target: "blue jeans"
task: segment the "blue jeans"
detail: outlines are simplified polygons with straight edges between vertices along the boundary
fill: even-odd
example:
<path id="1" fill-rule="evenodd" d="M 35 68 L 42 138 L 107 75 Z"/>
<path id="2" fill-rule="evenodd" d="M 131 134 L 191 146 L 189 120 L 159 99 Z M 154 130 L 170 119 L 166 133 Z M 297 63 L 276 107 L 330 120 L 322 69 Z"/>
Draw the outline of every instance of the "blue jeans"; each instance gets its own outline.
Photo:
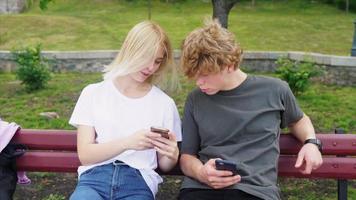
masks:
<path id="1" fill-rule="evenodd" d="M 110 163 L 105 165 L 95 167 L 88 170 L 82 173 L 77 186 L 70 198 L 70 200 L 139 200 L 153 200 L 154 196 L 144 180 L 139 170 L 133 168 L 120 161 L 115 161 L 114 163 Z"/>

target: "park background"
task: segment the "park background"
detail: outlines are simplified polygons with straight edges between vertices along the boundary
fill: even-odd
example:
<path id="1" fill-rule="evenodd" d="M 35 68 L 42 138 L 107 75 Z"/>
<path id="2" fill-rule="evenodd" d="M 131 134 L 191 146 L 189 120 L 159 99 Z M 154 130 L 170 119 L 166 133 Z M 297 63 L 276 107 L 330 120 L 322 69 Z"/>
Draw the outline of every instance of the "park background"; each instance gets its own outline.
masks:
<path id="1" fill-rule="evenodd" d="M 56 0 L 49 3 L 47 10 L 40 10 L 38 1 L 28 1 L 28 8 L 22 14 L 10 14 L 0 15 L 0 50 L 9 51 L 39 44 L 44 51 L 119 50 L 122 42 L 128 31 L 133 25 L 148 18 L 149 14 L 148 0 Z M 328 4 L 324 1 L 296 0 L 247 0 L 236 3 L 229 14 L 228 29 L 236 34 L 237 39 L 245 51 L 297 51 L 318 53 L 341 56 L 349 56 L 352 46 L 356 15 L 351 6 L 348 12 L 334 4 Z M 67 123 L 82 88 L 87 85 L 101 80 L 101 73 L 63 72 L 53 72 L 48 85 L 42 90 L 27 92 L 17 79 L 14 73 L 0 70 L 0 116 L 7 121 L 15 121 L 24 128 L 49 129 L 74 129 Z M 332 132 L 334 128 L 343 127 L 347 132 L 356 133 L 356 90 L 354 85 L 341 86 L 318 81 L 314 81 L 309 89 L 297 97 L 302 108 L 311 117 L 317 131 Z M 207 0 L 152 0 L 150 10 L 151 19 L 159 23 L 166 30 L 172 41 L 174 49 L 179 50 L 180 44 L 186 34 L 203 24 L 204 18 L 212 16 L 212 2 Z M 19 186 L 14 199 L 66 199 L 75 187 L 76 179 L 75 174 L 29 173 L 33 183 L 27 186 Z M 283 199 L 336 199 L 336 180 L 309 180 L 284 178 L 279 181 L 282 192 Z M 165 177 L 165 182 L 158 195 L 158 199 L 175 199 L 182 177 Z M 194 87 L 193 83 L 181 77 L 182 90 L 171 94 L 176 102 L 181 114 L 186 95 Z M 356 183 L 352 180 L 349 184 L 349 199 L 356 199 Z M 56 112 L 60 116 L 52 120 L 39 115 L 43 112 Z M 272 72 L 264 72 L 265 75 L 278 76 Z M 261 72 L 249 71 L 249 73 L 261 74 Z"/>

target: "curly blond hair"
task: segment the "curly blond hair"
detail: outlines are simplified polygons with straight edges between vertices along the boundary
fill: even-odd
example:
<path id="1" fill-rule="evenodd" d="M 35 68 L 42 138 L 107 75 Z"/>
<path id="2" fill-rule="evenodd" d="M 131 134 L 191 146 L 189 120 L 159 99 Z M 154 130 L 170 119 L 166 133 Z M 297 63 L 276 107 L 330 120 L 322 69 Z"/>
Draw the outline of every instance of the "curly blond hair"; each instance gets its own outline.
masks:
<path id="1" fill-rule="evenodd" d="M 242 59 L 242 50 L 236 41 L 234 35 L 226 29 L 222 27 L 217 20 L 205 20 L 205 27 L 196 29 L 190 33 L 182 43 L 181 60 L 181 66 L 185 75 L 192 78 L 198 75 L 204 75 L 217 73 L 229 66 L 233 65 L 235 70 L 238 68 Z"/>

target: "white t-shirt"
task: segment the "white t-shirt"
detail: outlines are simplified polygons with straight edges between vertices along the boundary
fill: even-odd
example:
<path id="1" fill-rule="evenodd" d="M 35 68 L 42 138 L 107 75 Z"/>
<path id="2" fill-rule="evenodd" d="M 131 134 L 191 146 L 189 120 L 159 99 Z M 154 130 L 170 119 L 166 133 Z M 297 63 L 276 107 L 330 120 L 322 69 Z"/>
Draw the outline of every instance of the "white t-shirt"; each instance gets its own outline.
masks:
<path id="1" fill-rule="evenodd" d="M 178 111 L 173 99 L 171 98 L 158 88 L 154 86 L 146 95 L 140 98 L 130 98 L 125 96 L 116 88 L 111 80 L 107 80 L 95 84 L 91 84 L 84 88 L 78 100 L 69 122 L 72 126 L 85 125 L 94 127 L 97 135 L 96 143 L 104 143 L 119 138 L 124 138 L 132 134 L 141 129 L 150 129 L 151 126 L 158 126 L 167 128 L 177 135 L 177 141 L 181 141 L 181 124 Z M 155 196 L 158 189 L 158 184 L 162 182 L 162 178 L 153 170 L 157 168 L 157 155 L 154 149 L 140 151 L 132 150 L 128 150 L 108 160 L 93 165 L 85 166 L 79 166 L 78 171 L 79 176 L 85 171 L 93 167 L 110 163 L 116 160 L 120 160 L 132 167 L 138 169 L 141 173 L 145 181 Z"/>

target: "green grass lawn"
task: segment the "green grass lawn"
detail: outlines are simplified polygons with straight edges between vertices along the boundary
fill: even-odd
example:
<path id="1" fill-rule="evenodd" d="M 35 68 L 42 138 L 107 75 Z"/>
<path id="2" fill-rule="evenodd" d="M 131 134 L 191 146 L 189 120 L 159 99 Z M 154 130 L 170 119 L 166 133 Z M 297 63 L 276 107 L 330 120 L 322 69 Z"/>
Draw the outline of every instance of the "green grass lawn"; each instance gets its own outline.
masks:
<path id="1" fill-rule="evenodd" d="M 0 116 L 7 121 L 14 121 L 21 125 L 23 128 L 62 129 L 73 129 L 68 123 L 69 118 L 79 95 L 84 86 L 90 83 L 100 80 L 101 76 L 94 73 L 82 75 L 84 74 L 73 73 L 59 74 L 54 75 L 47 88 L 46 89 L 31 93 L 27 93 L 18 80 L 17 82 L 15 75 L 6 73 L 4 74 L 0 74 Z M 60 117 L 50 121 L 38 115 L 42 112 L 49 112 L 47 111 L 57 112 Z"/>
<path id="2" fill-rule="evenodd" d="M 36 3 L 26 13 L 15 15 L 0 15 L 0 49 L 8 50 L 30 44 L 42 43 L 45 50 L 86 50 L 109 49 L 119 49 L 121 44 L 129 29 L 135 24 L 148 18 L 147 1 L 141 0 L 95 0 L 56 0 L 55 3 L 50 3 L 48 11 L 40 11 Z M 245 50 L 288 51 L 297 51 L 316 52 L 339 55 L 349 55 L 352 43 L 354 27 L 353 22 L 356 14 L 347 14 L 331 6 L 310 1 L 298 0 L 278 0 L 270 1 L 257 1 L 256 6 L 252 7 L 249 1 L 236 4 L 229 16 L 229 29 L 236 34 L 238 40 Z M 182 3 L 166 3 L 166 1 L 152 0 L 152 19 L 158 22 L 166 29 L 176 50 L 188 32 L 201 25 L 204 18 L 211 16 L 212 12 L 211 2 L 206 0 L 187 0 Z"/>

